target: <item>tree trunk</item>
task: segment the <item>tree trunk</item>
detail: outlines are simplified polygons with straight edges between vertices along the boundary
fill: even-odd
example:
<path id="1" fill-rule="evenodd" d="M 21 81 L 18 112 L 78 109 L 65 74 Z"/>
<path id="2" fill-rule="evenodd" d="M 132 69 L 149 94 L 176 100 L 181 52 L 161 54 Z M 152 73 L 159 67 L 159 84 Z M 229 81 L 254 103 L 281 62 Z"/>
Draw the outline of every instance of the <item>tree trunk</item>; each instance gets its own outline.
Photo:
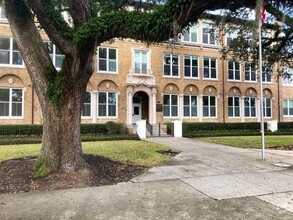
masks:
<path id="1" fill-rule="evenodd" d="M 43 132 L 41 156 L 41 161 L 40 165 L 45 162 L 46 168 L 45 173 L 60 170 L 58 171 L 73 172 L 85 168 L 85 162 L 82 155 L 81 139 L 80 134 L 80 123 L 82 99 L 82 92 L 76 88 L 74 91 L 70 91 L 66 101 L 60 106 L 60 110 L 56 110 L 56 107 L 50 103 L 44 102 L 43 115 Z"/>

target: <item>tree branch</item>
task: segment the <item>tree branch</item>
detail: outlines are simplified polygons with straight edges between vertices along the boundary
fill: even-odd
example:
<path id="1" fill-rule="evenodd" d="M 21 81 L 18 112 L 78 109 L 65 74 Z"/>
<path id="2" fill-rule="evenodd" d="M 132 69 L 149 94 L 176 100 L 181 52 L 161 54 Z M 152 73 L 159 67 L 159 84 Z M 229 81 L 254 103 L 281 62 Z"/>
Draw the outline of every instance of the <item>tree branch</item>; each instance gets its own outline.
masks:
<path id="1" fill-rule="evenodd" d="M 277 20 L 283 23 L 284 23 L 290 27 L 293 28 L 293 19 L 289 16 L 284 13 L 278 9 L 274 7 L 270 4 L 267 4 L 266 6 L 266 10 L 271 14 L 275 16 Z"/>
<path id="2" fill-rule="evenodd" d="M 47 1 L 39 0 L 27 0 L 28 3 L 31 8 L 36 15 L 39 22 L 44 29 L 47 34 L 52 41 L 64 54 L 68 54 L 72 49 L 72 41 L 73 31 L 65 21 L 62 17 L 60 13 L 55 7 L 51 0 L 45 0 Z"/>
<path id="3" fill-rule="evenodd" d="M 70 13 L 72 17 L 73 21 L 75 27 L 79 27 L 81 26 L 91 18 L 91 13 L 89 1 L 87 0 L 79 1 L 81 0 L 71 0 L 70 3 L 69 7 Z"/>

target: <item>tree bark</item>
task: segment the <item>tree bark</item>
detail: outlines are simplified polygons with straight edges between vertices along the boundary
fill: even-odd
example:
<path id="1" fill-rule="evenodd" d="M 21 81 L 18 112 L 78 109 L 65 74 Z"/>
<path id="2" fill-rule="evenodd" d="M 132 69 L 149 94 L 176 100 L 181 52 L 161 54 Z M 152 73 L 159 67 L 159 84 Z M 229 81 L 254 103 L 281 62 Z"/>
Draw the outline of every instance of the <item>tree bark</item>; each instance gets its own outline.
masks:
<path id="1" fill-rule="evenodd" d="M 20 1 L 9 0 L 5 1 L 8 20 L 15 40 L 18 45 L 25 63 L 33 85 L 37 94 L 42 111 L 43 121 L 43 131 L 41 155 L 37 163 L 35 177 L 40 177 L 56 171 L 65 172 L 75 172 L 83 170 L 87 168 L 82 152 L 80 131 L 81 113 L 82 106 L 87 84 L 93 72 L 93 60 L 95 49 L 95 42 L 90 42 L 82 48 L 72 46 L 66 49 L 67 53 L 65 59 L 62 69 L 58 72 L 53 65 L 50 57 L 37 28 L 31 15 L 25 11 L 24 6 L 20 7 Z M 51 85 L 59 75 L 63 78 L 60 88 L 52 87 L 61 94 L 56 103 L 51 100 L 47 93 Z M 47 72 L 52 70 L 53 78 L 53 82 L 51 82 Z"/>

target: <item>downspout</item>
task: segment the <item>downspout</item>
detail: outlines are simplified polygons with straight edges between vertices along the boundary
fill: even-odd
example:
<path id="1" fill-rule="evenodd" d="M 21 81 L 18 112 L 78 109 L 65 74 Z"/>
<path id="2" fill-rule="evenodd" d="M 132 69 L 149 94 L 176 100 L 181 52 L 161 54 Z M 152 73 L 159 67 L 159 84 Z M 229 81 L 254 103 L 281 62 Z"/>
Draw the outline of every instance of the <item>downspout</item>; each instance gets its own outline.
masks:
<path id="1" fill-rule="evenodd" d="M 32 101 L 31 110 L 32 108 L 31 117 L 31 124 L 34 124 L 34 95 L 35 97 L 34 93 L 34 89 L 33 85 L 31 86 L 32 90 Z"/>
<path id="2" fill-rule="evenodd" d="M 281 108 L 280 101 L 280 76 L 278 72 L 278 79 L 277 77 L 278 81 L 277 94 L 278 95 L 277 100 L 278 98 L 278 121 L 280 122 L 281 121 L 281 117 L 280 113 L 281 109 L 279 108 Z M 279 64 L 278 62 L 277 66 L 278 64 L 278 70 L 279 72 L 279 67 L 280 69 Z"/>

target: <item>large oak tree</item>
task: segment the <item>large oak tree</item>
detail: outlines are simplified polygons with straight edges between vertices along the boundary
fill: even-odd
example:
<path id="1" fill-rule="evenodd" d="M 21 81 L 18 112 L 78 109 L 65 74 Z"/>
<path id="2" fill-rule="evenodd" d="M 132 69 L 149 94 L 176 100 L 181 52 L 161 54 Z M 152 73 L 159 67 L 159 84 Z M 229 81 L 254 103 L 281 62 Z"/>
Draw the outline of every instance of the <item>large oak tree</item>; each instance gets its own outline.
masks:
<path id="1" fill-rule="evenodd" d="M 5 0 L 6 14 L 10 24 L 12 32 L 23 58 L 40 103 L 43 116 L 43 134 L 41 154 L 38 170 L 42 176 L 55 171 L 73 172 L 83 170 L 86 166 L 82 153 L 80 133 L 81 109 L 87 84 L 94 71 L 93 70 L 94 63 L 93 59 L 97 46 L 114 38 L 131 38 L 148 43 L 157 42 L 162 42 L 175 37 L 191 22 L 196 22 L 207 10 L 227 9 L 234 12 L 243 7 L 254 8 L 257 0 L 171 0 L 163 1 L 159 4 L 153 4 L 151 10 L 146 11 L 139 8 L 142 4 L 137 3 L 138 9 L 133 11 L 127 11 L 125 6 L 134 1 L 76 0 Z M 64 62 L 60 72 L 55 69 L 48 52 L 39 33 L 40 28 L 44 29 L 50 39 L 65 56 Z M 278 9 L 278 3 L 290 4 L 290 0 L 271 0 L 267 2 L 267 7 L 276 18 L 286 23 L 286 27 L 292 29 L 292 18 Z M 63 10 L 68 12 L 73 21 L 69 24 L 65 21 L 62 15 Z"/>

